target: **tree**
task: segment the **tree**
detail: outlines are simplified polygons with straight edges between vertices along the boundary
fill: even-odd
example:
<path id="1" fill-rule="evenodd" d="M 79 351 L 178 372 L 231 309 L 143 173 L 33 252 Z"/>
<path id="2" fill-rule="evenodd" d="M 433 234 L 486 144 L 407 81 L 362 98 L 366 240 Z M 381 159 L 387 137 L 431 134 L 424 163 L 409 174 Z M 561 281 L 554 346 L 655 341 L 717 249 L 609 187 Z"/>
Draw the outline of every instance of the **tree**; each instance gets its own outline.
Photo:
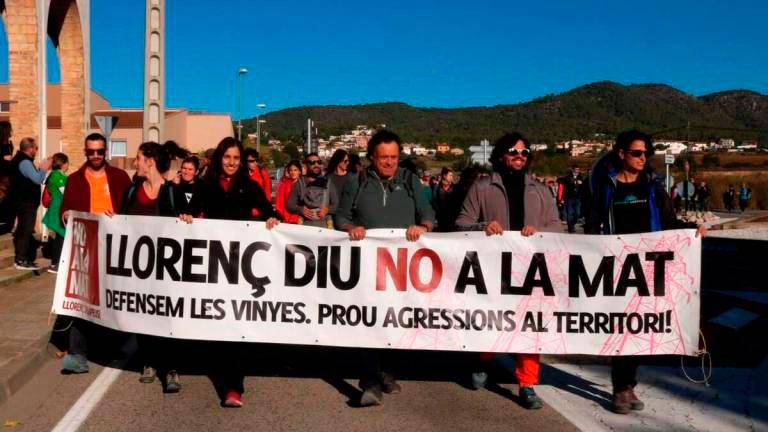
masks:
<path id="1" fill-rule="evenodd" d="M 296 145 L 292 143 L 289 143 L 284 146 L 283 151 L 290 159 L 300 159 L 300 154 Z"/>

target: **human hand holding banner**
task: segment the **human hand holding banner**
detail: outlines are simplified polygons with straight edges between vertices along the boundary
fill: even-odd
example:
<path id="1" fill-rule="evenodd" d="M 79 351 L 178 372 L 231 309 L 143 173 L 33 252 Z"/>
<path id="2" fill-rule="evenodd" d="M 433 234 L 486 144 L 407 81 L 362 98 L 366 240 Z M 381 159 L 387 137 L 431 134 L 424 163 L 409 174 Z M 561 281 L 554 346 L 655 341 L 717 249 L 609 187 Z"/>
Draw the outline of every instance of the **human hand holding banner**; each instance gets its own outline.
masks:
<path id="1" fill-rule="evenodd" d="M 405 241 L 405 230 L 368 230 L 365 241 L 351 242 L 346 233 L 305 226 L 282 224 L 269 231 L 262 222 L 199 220 L 189 225 L 170 218 L 131 216 L 106 217 L 74 212 L 68 226 L 53 306 L 55 313 L 79 317 L 121 331 L 177 338 L 358 347 L 565 354 L 624 355 L 695 354 L 698 349 L 701 241 L 692 229 L 619 236 L 596 236 L 541 233 L 525 238 L 515 231 L 489 237 L 480 232 L 428 233 L 415 242 Z"/>

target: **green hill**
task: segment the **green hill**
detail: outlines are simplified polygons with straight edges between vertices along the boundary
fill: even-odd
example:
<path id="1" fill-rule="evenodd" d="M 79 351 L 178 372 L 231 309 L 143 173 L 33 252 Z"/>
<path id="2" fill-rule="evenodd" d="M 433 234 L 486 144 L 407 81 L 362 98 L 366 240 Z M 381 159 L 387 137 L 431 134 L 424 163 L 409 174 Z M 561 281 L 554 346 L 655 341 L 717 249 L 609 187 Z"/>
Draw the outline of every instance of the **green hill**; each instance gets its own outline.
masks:
<path id="1" fill-rule="evenodd" d="M 493 139 L 508 130 L 520 130 L 536 142 L 555 142 L 561 140 L 592 137 L 596 134 L 614 135 L 621 130 L 633 127 L 652 132 L 676 129 L 662 134 L 666 138 L 715 139 L 721 137 L 732 137 L 738 139 L 756 139 L 761 133 L 743 129 L 768 129 L 768 96 L 746 91 L 731 91 L 696 97 L 666 85 L 656 84 L 624 85 L 612 82 L 596 82 L 556 95 L 550 95 L 519 104 L 449 109 L 441 108 L 420 108 L 397 102 L 344 106 L 337 105 L 297 107 L 274 112 L 263 117 L 268 121 L 265 130 L 278 139 L 301 142 L 308 116 L 314 120 L 321 136 L 336 135 L 362 124 L 371 126 L 382 124 L 395 131 L 407 141 L 430 145 L 436 142 L 448 142 L 453 145 L 466 146 L 475 144 L 482 138 Z M 255 119 L 244 120 L 246 132 L 255 131 Z M 691 129 L 679 129 L 690 123 Z"/>

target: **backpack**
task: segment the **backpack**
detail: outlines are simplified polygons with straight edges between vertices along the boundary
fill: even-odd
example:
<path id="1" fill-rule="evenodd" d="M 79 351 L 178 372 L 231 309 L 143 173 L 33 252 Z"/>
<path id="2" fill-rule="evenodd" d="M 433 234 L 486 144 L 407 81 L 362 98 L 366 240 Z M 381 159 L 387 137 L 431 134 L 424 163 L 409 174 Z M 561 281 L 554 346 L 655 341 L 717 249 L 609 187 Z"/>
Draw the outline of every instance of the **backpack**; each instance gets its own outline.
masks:
<path id="1" fill-rule="evenodd" d="M 49 188 L 47 186 L 47 181 L 42 194 L 42 196 L 41 203 L 44 208 L 48 208 L 52 199 Z"/>

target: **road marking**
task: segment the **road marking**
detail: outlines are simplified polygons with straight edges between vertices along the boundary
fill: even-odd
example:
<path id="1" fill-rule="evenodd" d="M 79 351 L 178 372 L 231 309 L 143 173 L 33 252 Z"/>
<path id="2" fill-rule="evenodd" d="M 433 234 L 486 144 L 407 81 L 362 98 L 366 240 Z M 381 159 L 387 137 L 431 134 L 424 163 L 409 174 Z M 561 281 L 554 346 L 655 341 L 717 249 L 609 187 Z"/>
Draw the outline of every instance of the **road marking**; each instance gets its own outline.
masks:
<path id="1" fill-rule="evenodd" d="M 109 388 L 122 372 L 122 370 L 107 367 L 98 376 L 65 415 L 52 430 L 52 432 L 72 432 L 77 431 L 87 418 L 93 409 L 100 401 Z"/>

